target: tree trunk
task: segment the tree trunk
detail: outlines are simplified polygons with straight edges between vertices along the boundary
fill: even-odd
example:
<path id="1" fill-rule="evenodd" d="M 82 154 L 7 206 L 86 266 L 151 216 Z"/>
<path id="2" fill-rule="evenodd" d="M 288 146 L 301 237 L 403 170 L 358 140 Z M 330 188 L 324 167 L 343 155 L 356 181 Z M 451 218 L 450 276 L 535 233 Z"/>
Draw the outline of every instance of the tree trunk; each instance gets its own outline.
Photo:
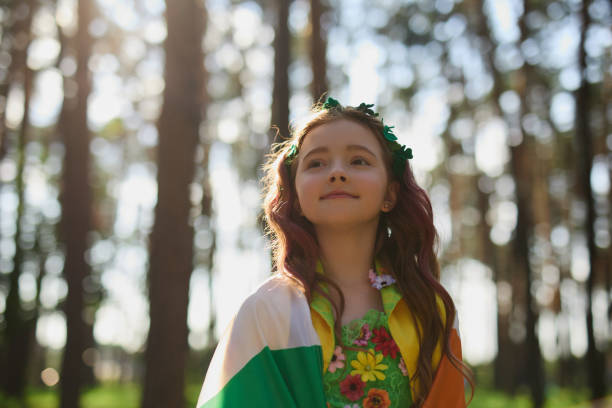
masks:
<path id="1" fill-rule="evenodd" d="M 204 26 L 203 19 L 204 11 L 197 0 L 180 1 L 166 0 L 167 37 L 165 43 L 165 83 L 163 107 L 158 123 L 159 143 L 157 150 L 158 170 L 158 199 L 155 211 L 155 222 L 150 238 L 150 262 L 148 278 L 150 306 L 150 325 L 145 360 L 146 367 L 143 391 L 142 407 L 184 407 L 184 373 L 188 350 L 187 335 L 187 312 L 190 276 L 193 268 L 193 229 L 189 222 L 191 206 L 189 187 L 194 178 L 195 157 L 203 106 L 202 100 L 203 84 L 203 58 L 201 44 Z"/>
<path id="2" fill-rule="evenodd" d="M 513 240 L 514 255 L 518 268 L 524 272 L 523 298 L 526 315 L 525 327 L 526 331 L 526 361 L 524 377 L 526 379 L 535 408 L 543 407 L 544 401 L 544 390 L 545 384 L 544 371 L 538 337 L 535 328 L 537 317 L 535 300 L 531 293 L 531 287 L 534 280 L 530 257 L 529 246 L 530 239 L 534 233 L 534 221 L 532 208 L 530 204 L 533 191 L 531 164 L 535 158 L 530 144 L 531 140 L 522 130 L 521 125 L 522 119 L 529 109 L 527 94 L 530 83 L 530 74 L 525 62 L 518 74 L 522 81 L 516 90 L 520 97 L 521 105 L 519 112 L 519 121 L 516 125 L 521 132 L 522 140 L 519 144 L 511 146 L 511 166 L 516 188 L 517 223 Z M 528 37 L 527 28 L 525 24 L 525 16 L 530 12 L 529 0 L 523 0 L 523 14 L 519 20 L 519 25 L 522 44 Z"/>
<path id="3" fill-rule="evenodd" d="M 202 161 L 201 166 L 205 169 L 202 182 L 203 187 L 202 206 L 202 214 L 208 221 L 206 227 L 209 231 L 212 237 L 212 242 L 207 254 L 205 266 L 208 272 L 209 308 L 209 321 L 207 343 L 207 347 L 212 347 L 215 343 L 216 314 L 214 305 L 213 288 L 214 281 L 213 276 L 214 257 L 216 249 L 216 232 L 212 221 L 213 213 L 213 195 L 208 168 L 210 149 L 210 145 L 208 142 L 204 144 L 204 157 Z"/>
<path id="4" fill-rule="evenodd" d="M 5 319 L 6 323 L 4 361 L 5 367 L 11 367 L 10 373 L 3 373 L 3 387 L 8 396 L 23 397 L 26 383 L 26 372 L 29 358 L 28 347 L 28 323 L 32 317 L 22 306 L 19 293 L 19 281 L 22 271 L 25 252 L 22 245 L 22 224 L 26 205 L 24 194 L 24 175 L 26 160 L 26 146 L 29 138 L 30 128 L 30 120 L 29 109 L 32 91 L 34 73 L 26 65 L 27 49 L 31 40 L 31 22 L 35 7 L 35 1 L 31 0 L 19 6 L 24 8 L 26 13 L 17 24 L 16 34 L 26 36 L 27 40 L 20 49 L 15 49 L 13 55 L 14 61 L 11 68 L 14 80 L 21 83 L 23 87 L 24 97 L 23 107 L 24 111 L 18 134 L 17 152 L 17 170 L 15 179 L 18 205 L 15 223 L 15 253 L 13 259 L 13 269 L 9 276 L 9 289 L 6 300 Z"/>
<path id="5" fill-rule="evenodd" d="M 527 351 L 525 371 L 525 376 L 535 408 L 543 406 L 544 400 L 544 374 L 539 343 L 535 328 L 536 319 L 535 302 L 530 290 L 533 279 L 533 273 L 529 257 L 529 239 L 532 232 L 532 216 L 529 204 L 531 188 L 529 171 L 524 171 L 529 168 L 529 163 L 533 156 L 529 153 L 527 139 L 520 144 L 511 148 L 511 164 L 516 186 L 516 202 L 518 215 L 513 243 L 515 262 L 519 269 L 524 272 L 523 298 L 526 315 L 526 345 Z"/>
<path id="6" fill-rule="evenodd" d="M 582 21 L 579 54 L 579 63 L 581 75 L 581 84 L 576 93 L 576 118 L 575 139 L 577 154 L 577 179 L 582 197 L 586 204 L 587 212 L 584 228 L 587 238 L 587 243 L 589 255 L 590 272 L 586 283 L 587 299 L 587 309 L 586 313 L 588 346 L 586 358 L 587 362 L 589 385 L 592 399 L 598 399 L 604 397 L 606 393 L 604 356 L 596 347 L 594 335 L 592 305 L 594 284 L 597 278 L 597 273 L 600 265 L 595 240 L 594 222 L 596 217 L 590 180 L 593 157 L 592 144 L 592 133 L 590 127 L 590 113 L 591 105 L 589 84 L 585 78 L 586 66 L 586 51 L 585 46 L 587 30 L 590 24 L 590 17 L 588 11 L 590 0 L 583 0 L 581 13 Z"/>
<path id="7" fill-rule="evenodd" d="M 521 100 L 521 108 L 518 119 L 514 124 L 515 130 L 520 133 L 522 139 L 520 143 L 510 146 L 510 167 L 515 183 L 516 191 L 517 221 L 512 243 L 514 266 L 525 274 L 521 277 L 517 275 L 512 285 L 515 307 L 524 308 L 526 337 L 524 346 L 526 355 L 522 372 L 518 377 L 526 379 L 535 408 L 543 407 L 544 399 L 544 373 L 538 337 L 535 331 L 535 326 L 537 318 L 536 305 L 530 290 L 533 279 L 533 273 L 530 260 L 529 249 L 530 238 L 533 233 L 533 216 L 530 202 L 533 190 L 532 180 L 533 176 L 530 171 L 534 157 L 528 137 L 521 129 L 521 120 L 527 109 L 528 103 L 526 95 L 527 83 L 530 76 L 527 68 L 523 66 L 516 74 L 521 80 L 516 90 Z M 486 29 L 486 19 L 481 8 L 478 7 L 482 38 L 490 44 L 491 51 L 487 52 L 485 58 L 494 79 L 494 89 L 492 99 L 499 114 L 503 112 L 499 104 L 499 97 L 502 92 L 501 86 L 503 82 L 500 74 L 495 67 L 493 59 L 493 50 L 494 46 L 491 40 L 490 31 Z M 519 21 L 521 36 L 521 44 L 527 37 L 527 30 L 523 17 L 528 13 L 529 7 L 528 1 L 524 0 L 523 5 L 524 14 Z M 505 352 L 500 349 L 499 353 Z"/>
<path id="8" fill-rule="evenodd" d="M 15 43 L 14 38 L 18 35 L 24 34 L 30 37 L 30 28 L 32 16 L 32 11 L 33 1 L 28 0 L 19 3 L 15 1 L 3 7 L 2 11 L 6 16 L 3 21 L 2 33 L 0 43 L 0 48 L 10 54 L 10 63 L 0 71 L 2 79 L 0 83 L 0 101 L 3 101 L 0 107 L 0 160 L 2 160 L 8 151 L 8 134 L 6 126 L 6 105 L 10 88 L 14 81 L 15 70 L 22 72 L 22 68 L 18 65 L 24 65 L 25 61 L 26 53 L 29 43 L 18 47 Z"/>
<path id="9" fill-rule="evenodd" d="M 76 36 L 77 68 L 76 74 L 77 92 L 75 98 L 65 98 L 59 121 L 60 130 L 64 138 L 65 151 L 61 200 L 62 206 L 62 218 L 61 223 L 66 252 L 65 253 L 64 275 L 68 288 L 64 309 L 66 318 L 67 334 L 61 370 L 60 406 L 64 408 L 79 407 L 80 391 L 89 369 L 84 363 L 82 357 L 93 327 L 84 321 L 83 314 L 85 304 L 83 294 L 83 282 L 90 274 L 90 267 L 85 258 L 85 253 L 88 248 L 88 237 L 91 227 L 92 196 L 90 186 L 90 134 L 87 123 L 87 102 L 91 87 L 88 63 L 91 54 L 92 40 L 89 31 L 89 25 L 92 19 L 93 7 L 91 0 L 81 0 L 78 4 L 78 28 Z"/>
<path id="10" fill-rule="evenodd" d="M 278 132 L 273 133 L 270 138 L 271 143 L 280 141 L 278 137 L 282 139 L 289 137 L 289 75 L 288 70 L 290 62 L 290 34 L 288 26 L 288 17 L 291 0 L 276 0 L 277 12 L 277 18 L 274 43 L 275 56 L 274 63 L 274 79 L 272 109 L 272 125 L 278 127 Z"/>
<path id="11" fill-rule="evenodd" d="M 311 85 L 311 90 L 314 101 L 318 101 L 324 93 L 328 92 L 328 88 L 326 76 L 326 33 L 320 21 L 324 11 L 324 7 L 321 0 L 310 0 L 311 14 L 311 62 L 313 75 L 313 79 Z"/>

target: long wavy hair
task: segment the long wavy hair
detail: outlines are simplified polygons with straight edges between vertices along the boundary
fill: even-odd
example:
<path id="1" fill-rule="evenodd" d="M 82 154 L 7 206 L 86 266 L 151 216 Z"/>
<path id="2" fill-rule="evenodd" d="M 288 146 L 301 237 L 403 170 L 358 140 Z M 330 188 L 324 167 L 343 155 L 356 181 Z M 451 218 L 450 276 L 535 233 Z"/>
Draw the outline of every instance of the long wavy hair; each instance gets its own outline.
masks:
<path id="1" fill-rule="evenodd" d="M 454 304 L 449 294 L 439 282 L 440 270 L 435 251 L 439 243 L 438 235 L 434 226 L 432 206 L 425 190 L 418 186 L 408 160 L 401 178 L 397 177 L 391 169 L 392 156 L 383 136 L 383 123 L 377 118 L 350 106 L 323 109 L 320 103 L 313 107 L 313 115 L 285 141 L 273 145 L 264 165 L 263 190 L 263 205 L 267 234 L 269 238 L 276 272 L 294 281 L 304 292 L 309 303 L 315 291 L 330 300 L 337 317 L 342 315 L 345 305 L 344 297 L 338 285 L 325 275 L 316 272 L 316 266 L 321 254 L 313 225 L 299 213 L 299 205 L 295 187 L 295 177 L 298 160 L 293 160 L 290 166 L 285 163 L 291 144 L 297 143 L 298 152 L 305 138 L 314 128 L 332 122 L 344 119 L 363 125 L 373 133 L 381 145 L 387 169 L 388 181 L 397 181 L 400 186 L 395 207 L 388 213 L 381 212 L 375 246 L 375 256 L 386 270 L 393 274 L 403 298 L 417 322 L 416 327 L 420 345 L 416 371 L 411 381 L 418 380 L 419 388 L 418 395 L 412 397 L 417 407 L 422 405 L 432 385 L 434 376 L 432 358 L 438 339 L 442 339 L 442 352 L 470 383 L 473 397 L 473 383 L 471 369 L 450 352 L 449 339 L 456 313 Z M 324 283 L 336 291 L 340 300 L 339 305 L 321 288 Z M 436 295 L 440 297 L 444 305 L 446 318 L 444 323 L 439 312 Z M 334 331 L 339 335 L 341 328 L 340 319 L 336 317 Z"/>

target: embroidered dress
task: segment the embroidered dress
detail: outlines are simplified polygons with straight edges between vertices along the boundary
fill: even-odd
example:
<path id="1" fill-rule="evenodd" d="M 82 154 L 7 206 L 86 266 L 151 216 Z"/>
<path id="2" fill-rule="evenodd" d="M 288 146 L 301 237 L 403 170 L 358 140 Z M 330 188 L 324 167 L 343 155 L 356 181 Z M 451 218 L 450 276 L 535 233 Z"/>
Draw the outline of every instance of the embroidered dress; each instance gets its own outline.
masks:
<path id="1" fill-rule="evenodd" d="M 329 408 L 363 407 L 370 408 L 385 408 L 408 407 L 412 405 L 412 401 L 408 373 L 396 343 L 389 334 L 389 330 L 386 313 L 375 309 L 370 309 L 362 318 L 354 320 L 342 327 L 342 336 L 343 344 L 366 349 L 363 351 L 347 349 L 337 345 L 327 370 L 323 376 L 323 385 Z"/>

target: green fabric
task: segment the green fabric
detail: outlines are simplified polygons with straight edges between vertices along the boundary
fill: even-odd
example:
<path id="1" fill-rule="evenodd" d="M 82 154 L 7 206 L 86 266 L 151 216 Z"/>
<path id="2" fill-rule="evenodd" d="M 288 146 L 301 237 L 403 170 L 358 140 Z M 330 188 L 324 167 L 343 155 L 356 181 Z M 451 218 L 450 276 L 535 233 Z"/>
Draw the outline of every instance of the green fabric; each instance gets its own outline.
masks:
<path id="1" fill-rule="evenodd" d="M 325 407 L 325 397 L 322 391 L 321 378 L 322 365 L 321 346 L 320 345 L 277 350 L 270 350 L 267 346 L 246 364 L 225 386 L 217 395 L 197 408 L 215 408 L 219 407 L 228 408 L 241 407 L 264 408 L 312 408 Z"/>
<path id="2" fill-rule="evenodd" d="M 376 364 L 378 372 L 384 374 L 385 378 L 380 380 L 377 376 L 374 380 L 363 381 L 360 373 L 351 374 L 356 369 L 350 363 L 354 361 L 359 362 L 358 355 L 359 351 L 342 348 L 341 352 L 345 357 L 343 368 L 339 366 L 337 357 L 340 350 L 336 348 L 332 362 L 323 377 L 323 388 L 330 408 L 337 408 L 371 406 L 384 408 L 407 407 L 412 405 L 412 399 L 410 390 L 409 377 L 404 375 L 400 366 L 402 362 L 400 352 L 396 350 L 394 359 L 391 351 L 394 347 L 381 347 L 382 337 L 374 335 L 389 331 L 386 313 L 371 308 L 361 319 L 356 319 L 342 327 L 342 336 L 343 344 L 357 347 L 356 340 L 361 340 L 364 353 L 373 352 L 373 356 L 382 355 L 382 360 Z M 352 382 L 357 381 L 362 391 L 349 392 L 346 387 Z M 387 392 L 388 400 L 372 400 L 381 393 Z M 389 334 L 389 340 L 384 342 L 387 346 L 391 344 L 395 345 Z M 366 341 L 366 337 L 369 330 L 370 336 Z M 347 381 L 347 377 L 351 377 L 351 381 Z M 344 381 L 344 393 L 342 385 Z M 379 350 L 375 349 L 379 345 Z M 363 342 L 367 342 L 366 346 Z"/>

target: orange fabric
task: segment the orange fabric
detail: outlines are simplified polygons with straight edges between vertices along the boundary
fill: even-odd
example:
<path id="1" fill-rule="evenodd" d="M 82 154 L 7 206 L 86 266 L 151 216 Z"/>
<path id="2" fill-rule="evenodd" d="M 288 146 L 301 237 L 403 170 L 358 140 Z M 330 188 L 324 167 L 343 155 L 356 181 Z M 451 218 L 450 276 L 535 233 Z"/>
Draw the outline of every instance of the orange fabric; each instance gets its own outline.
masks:
<path id="1" fill-rule="evenodd" d="M 452 364 L 446 354 L 444 354 L 436 372 L 432 386 L 425 402 L 422 408 L 466 408 L 463 375 Z M 455 357 L 462 359 L 460 339 L 456 329 L 452 328 L 449 341 L 451 350 Z"/>

